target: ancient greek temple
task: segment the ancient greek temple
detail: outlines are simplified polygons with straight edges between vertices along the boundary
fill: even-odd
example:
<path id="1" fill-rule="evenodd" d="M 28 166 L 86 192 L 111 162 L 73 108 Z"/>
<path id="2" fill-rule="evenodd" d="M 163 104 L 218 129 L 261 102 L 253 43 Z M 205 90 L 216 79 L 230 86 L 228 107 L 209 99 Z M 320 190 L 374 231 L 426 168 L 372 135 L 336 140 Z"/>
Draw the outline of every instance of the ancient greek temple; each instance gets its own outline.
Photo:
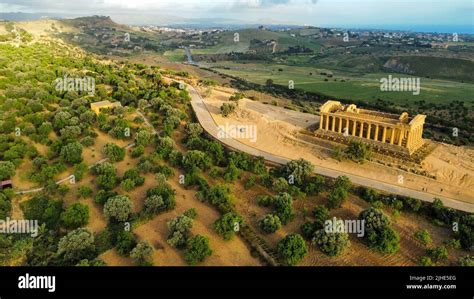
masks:
<path id="1" fill-rule="evenodd" d="M 398 150 L 412 154 L 424 144 L 422 136 L 426 115 L 417 115 L 412 118 L 405 112 L 399 115 L 357 108 L 355 104 L 343 106 L 339 101 L 328 101 L 320 108 L 320 120 L 318 132 L 338 134 L 342 137 L 350 137 L 358 139 L 376 146 L 388 148 L 392 150 Z"/>

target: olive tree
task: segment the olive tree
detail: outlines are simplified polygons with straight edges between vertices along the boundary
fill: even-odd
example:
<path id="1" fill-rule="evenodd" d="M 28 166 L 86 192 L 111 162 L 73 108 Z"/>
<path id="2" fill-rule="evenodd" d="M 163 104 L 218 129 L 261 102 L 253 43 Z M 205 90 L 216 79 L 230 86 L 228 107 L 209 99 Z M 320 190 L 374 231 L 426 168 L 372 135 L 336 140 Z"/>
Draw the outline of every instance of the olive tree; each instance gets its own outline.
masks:
<path id="1" fill-rule="evenodd" d="M 74 164 L 78 163 L 82 161 L 82 152 L 83 148 L 81 144 L 78 142 L 71 142 L 62 147 L 60 152 L 60 156 L 63 160 L 63 161 L 67 163 Z"/>
<path id="2" fill-rule="evenodd" d="M 134 260 L 137 265 L 143 266 L 147 266 L 152 265 L 153 259 L 152 261 L 153 249 L 150 244 L 146 241 L 141 241 L 143 242 L 138 243 L 136 247 L 130 252 L 130 257 Z"/>
<path id="3" fill-rule="evenodd" d="M 305 257 L 308 252 L 308 249 L 305 241 L 300 234 L 290 234 L 278 242 L 277 247 L 277 251 L 280 257 L 285 264 L 290 265 L 296 265 L 299 261 Z"/>
<path id="4" fill-rule="evenodd" d="M 15 166 L 12 162 L 8 161 L 0 161 L 0 180 L 3 180 L 8 179 L 14 176 L 16 171 L 15 170 Z"/>
<path id="5" fill-rule="evenodd" d="M 315 167 L 308 161 L 303 159 L 298 160 L 293 160 L 287 163 L 282 169 L 282 173 L 286 178 L 290 180 L 294 180 L 297 185 L 302 186 L 313 172 Z"/>
<path id="6" fill-rule="evenodd" d="M 61 214 L 60 219 L 64 227 L 69 228 L 77 228 L 84 225 L 88 223 L 89 219 L 89 206 L 79 203 L 75 203 L 70 206 Z"/>
<path id="7" fill-rule="evenodd" d="M 119 195 L 108 199 L 104 206 L 104 213 L 109 219 L 113 219 L 117 221 L 122 222 L 127 221 L 133 209 L 133 204 L 131 200 L 126 196 L 122 195 Z"/>
<path id="8" fill-rule="evenodd" d="M 58 244 L 58 249 L 57 253 L 62 259 L 68 263 L 74 263 L 79 261 L 83 259 L 87 259 L 93 257 L 95 253 L 94 237 L 92 233 L 86 229 L 80 228 L 70 232 L 65 236 L 61 238 Z"/>
<path id="9" fill-rule="evenodd" d="M 277 215 L 270 214 L 268 214 L 259 220 L 259 226 L 262 231 L 266 233 L 273 233 L 275 232 L 282 227 L 282 223 Z"/>
<path id="10" fill-rule="evenodd" d="M 230 240 L 234 235 L 235 233 L 239 231 L 241 226 L 243 222 L 243 218 L 239 215 L 233 212 L 230 212 L 225 214 L 217 220 L 215 221 L 214 226 L 215 229 L 218 234 L 226 240 Z"/>
<path id="11" fill-rule="evenodd" d="M 209 238 L 199 235 L 195 235 L 197 236 L 192 237 L 189 241 L 188 247 L 185 253 L 185 258 L 186 262 L 190 265 L 195 265 L 199 263 L 204 261 L 206 257 L 210 256 L 212 254 L 212 250 L 209 244 Z"/>

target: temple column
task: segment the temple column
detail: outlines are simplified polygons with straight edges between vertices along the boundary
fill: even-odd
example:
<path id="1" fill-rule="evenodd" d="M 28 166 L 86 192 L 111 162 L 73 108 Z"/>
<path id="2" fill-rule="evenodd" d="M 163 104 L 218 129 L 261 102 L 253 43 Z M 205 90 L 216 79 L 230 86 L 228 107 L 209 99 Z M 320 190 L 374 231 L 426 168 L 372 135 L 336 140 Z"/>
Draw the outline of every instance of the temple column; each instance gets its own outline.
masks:
<path id="1" fill-rule="evenodd" d="M 386 139 L 387 135 L 386 137 L 387 131 L 387 127 L 385 126 L 383 127 L 383 131 L 382 142 L 385 143 L 386 143 Z"/>
<path id="2" fill-rule="evenodd" d="M 341 133 L 342 133 L 342 117 L 339 117 L 339 123 L 338 132 Z"/>
<path id="3" fill-rule="evenodd" d="M 353 121 L 352 132 L 352 136 L 355 136 L 356 134 L 357 123 L 354 119 Z"/>
<path id="4" fill-rule="evenodd" d="M 393 146 L 394 142 L 395 132 L 395 128 L 392 127 L 391 130 L 390 144 L 392 144 Z"/>
<path id="5" fill-rule="evenodd" d="M 349 136 L 349 119 L 345 118 L 344 117 L 345 124 L 343 132 L 346 136 Z"/>
<path id="6" fill-rule="evenodd" d="M 376 126 L 374 140 L 377 141 L 378 141 L 379 126 L 378 123 Z"/>
<path id="7" fill-rule="evenodd" d="M 368 129 L 366 134 L 366 138 L 370 140 L 371 130 L 371 123 L 368 123 Z"/>
<path id="8" fill-rule="evenodd" d="M 323 127 L 324 117 L 325 119 L 324 114 L 321 114 L 320 117 L 320 122 L 319 129 L 321 130 Z"/>
<path id="9" fill-rule="evenodd" d="M 362 138 L 363 136 L 363 134 L 364 122 L 360 122 L 360 128 L 359 137 Z"/>
<path id="10" fill-rule="evenodd" d="M 405 130 L 401 129 L 400 128 L 399 133 L 398 146 L 401 146 L 402 144 L 402 142 L 404 131 Z"/>
<path id="11" fill-rule="evenodd" d="M 325 130 L 328 131 L 329 129 L 329 115 L 325 115 L 326 120 L 325 123 Z"/>
<path id="12" fill-rule="evenodd" d="M 335 122 L 336 118 L 334 115 L 332 121 L 332 126 L 331 131 L 335 132 Z"/>

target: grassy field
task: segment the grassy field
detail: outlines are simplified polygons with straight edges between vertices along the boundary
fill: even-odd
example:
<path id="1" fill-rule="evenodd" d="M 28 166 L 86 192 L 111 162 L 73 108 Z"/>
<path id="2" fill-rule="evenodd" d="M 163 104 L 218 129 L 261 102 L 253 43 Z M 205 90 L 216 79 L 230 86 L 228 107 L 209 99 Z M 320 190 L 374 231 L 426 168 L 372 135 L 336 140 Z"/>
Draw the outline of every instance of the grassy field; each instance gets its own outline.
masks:
<path id="1" fill-rule="evenodd" d="M 291 66 L 274 64 L 252 63 L 243 63 L 222 62 L 214 65 L 214 68 L 218 71 L 230 75 L 240 77 L 254 83 L 265 84 L 268 79 L 272 79 L 275 84 L 287 86 L 289 81 L 293 80 L 296 89 L 302 89 L 306 91 L 316 92 L 335 97 L 356 100 L 365 100 L 371 102 L 376 101 L 378 98 L 393 101 L 402 104 L 409 104 L 416 101 L 425 100 L 426 102 L 439 104 L 444 103 L 449 103 L 455 100 L 464 101 L 470 103 L 474 103 L 474 85 L 471 84 L 425 78 L 421 78 L 421 91 L 419 95 L 415 95 L 411 92 L 382 92 L 380 89 L 380 79 L 388 77 L 389 73 L 373 73 L 369 74 L 356 72 L 352 73 L 315 68 Z M 396 74 L 392 74 L 393 77 L 409 77 L 406 75 Z M 334 73 L 331 78 L 320 73 L 329 73 Z"/>

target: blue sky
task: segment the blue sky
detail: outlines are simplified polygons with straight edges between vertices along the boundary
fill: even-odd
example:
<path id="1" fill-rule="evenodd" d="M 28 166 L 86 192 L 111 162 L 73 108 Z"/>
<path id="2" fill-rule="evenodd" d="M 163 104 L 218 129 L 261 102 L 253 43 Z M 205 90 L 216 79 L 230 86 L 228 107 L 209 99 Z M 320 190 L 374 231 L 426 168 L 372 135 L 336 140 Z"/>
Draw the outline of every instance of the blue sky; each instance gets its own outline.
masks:
<path id="1" fill-rule="evenodd" d="M 24 12 L 46 12 L 50 13 L 88 15 L 96 14 L 103 15 L 110 15 L 122 22 L 130 23 L 145 22 L 165 23 L 193 19 L 224 19 L 233 20 L 245 23 L 266 23 L 345 27 L 383 28 L 398 29 L 413 29 L 425 27 L 445 28 L 447 32 L 460 28 L 465 28 L 472 33 L 474 24 L 474 0 L 89 0 L 71 1 L 49 0 L 0 0 L 0 11 L 5 12 L 19 11 Z"/>

